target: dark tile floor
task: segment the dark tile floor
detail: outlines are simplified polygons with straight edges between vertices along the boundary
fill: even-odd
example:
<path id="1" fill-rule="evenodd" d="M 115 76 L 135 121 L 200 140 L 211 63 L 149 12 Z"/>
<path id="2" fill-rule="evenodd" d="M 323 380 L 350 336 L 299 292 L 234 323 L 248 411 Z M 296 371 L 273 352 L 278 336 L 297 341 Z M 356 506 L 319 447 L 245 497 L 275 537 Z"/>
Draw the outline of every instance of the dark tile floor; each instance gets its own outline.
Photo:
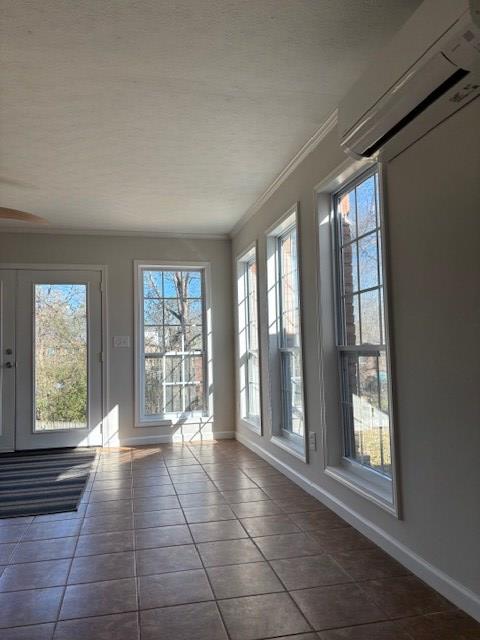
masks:
<path id="1" fill-rule="evenodd" d="M 315 499 L 236 441 L 186 446 L 176 445 L 100 451 L 97 464 L 78 512 L 0 521 L 0 636 L 2 640 L 230 640 L 413 640 L 480 640 L 480 625 L 451 605 Z"/>

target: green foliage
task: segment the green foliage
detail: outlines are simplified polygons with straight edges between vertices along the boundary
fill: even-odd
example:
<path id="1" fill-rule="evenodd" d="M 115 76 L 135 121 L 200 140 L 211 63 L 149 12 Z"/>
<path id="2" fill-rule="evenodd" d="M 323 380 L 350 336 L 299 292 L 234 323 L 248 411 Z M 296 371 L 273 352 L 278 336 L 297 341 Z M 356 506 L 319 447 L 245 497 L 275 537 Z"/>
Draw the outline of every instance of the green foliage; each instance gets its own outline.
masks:
<path id="1" fill-rule="evenodd" d="M 35 294 L 35 391 L 37 428 L 44 429 L 62 426 L 62 423 L 76 423 L 85 424 L 87 420 L 87 358 L 85 289 L 83 285 L 37 285 Z"/>

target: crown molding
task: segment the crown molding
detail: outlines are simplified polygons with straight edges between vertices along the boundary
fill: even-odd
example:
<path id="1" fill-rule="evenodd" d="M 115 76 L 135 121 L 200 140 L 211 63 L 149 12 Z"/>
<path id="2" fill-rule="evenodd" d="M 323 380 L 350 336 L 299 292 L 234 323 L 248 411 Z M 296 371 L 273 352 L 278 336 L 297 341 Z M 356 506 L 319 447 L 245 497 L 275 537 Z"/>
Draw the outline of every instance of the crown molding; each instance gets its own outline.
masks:
<path id="1" fill-rule="evenodd" d="M 0 224 L 0 233 L 27 234 L 75 235 L 101 236 L 120 237 L 131 237 L 146 238 L 200 240 L 228 240 L 230 237 L 228 233 L 218 234 L 188 233 L 135 231 L 121 230 L 71 228 L 43 226 L 42 227 L 30 226 L 21 227 L 12 225 L 4 225 Z"/>
<path id="2" fill-rule="evenodd" d="M 232 239 L 242 228 L 260 209 L 269 199 L 281 185 L 293 172 L 301 163 L 333 129 L 337 123 L 338 110 L 335 109 L 296 154 L 261 195 L 233 227 L 230 233 Z"/>

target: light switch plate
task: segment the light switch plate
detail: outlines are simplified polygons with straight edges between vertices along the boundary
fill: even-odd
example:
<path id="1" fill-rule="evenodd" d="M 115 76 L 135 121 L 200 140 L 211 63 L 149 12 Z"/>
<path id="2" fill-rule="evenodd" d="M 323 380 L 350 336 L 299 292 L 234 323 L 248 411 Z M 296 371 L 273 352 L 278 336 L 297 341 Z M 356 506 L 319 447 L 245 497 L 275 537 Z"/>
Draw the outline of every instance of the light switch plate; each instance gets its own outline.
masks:
<path id="1" fill-rule="evenodd" d="M 129 348 L 130 346 L 130 337 L 128 336 L 113 336 L 113 347 L 116 348 Z"/>

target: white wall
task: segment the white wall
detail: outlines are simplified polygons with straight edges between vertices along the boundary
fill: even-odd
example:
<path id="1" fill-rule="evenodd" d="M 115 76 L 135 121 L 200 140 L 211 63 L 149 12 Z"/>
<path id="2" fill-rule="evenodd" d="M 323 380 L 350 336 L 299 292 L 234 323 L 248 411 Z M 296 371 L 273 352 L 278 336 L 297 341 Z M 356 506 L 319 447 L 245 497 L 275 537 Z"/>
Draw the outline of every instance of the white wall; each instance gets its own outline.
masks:
<path id="1" fill-rule="evenodd" d="M 134 336 L 133 261 L 190 261 L 209 262 L 211 266 L 212 302 L 214 405 L 213 432 L 220 436 L 233 436 L 234 424 L 233 391 L 233 361 L 231 294 L 231 249 L 229 240 L 95 236 L 85 235 L 56 235 L 15 233 L 0 233 L 0 263 L 56 264 L 85 264 L 106 265 L 108 269 L 107 294 L 108 298 L 109 366 L 109 405 L 105 413 L 110 415 L 110 442 L 141 443 L 143 438 L 160 438 L 164 440 L 178 431 L 168 427 L 134 427 L 134 359 L 133 352 Z M 112 348 L 113 335 L 131 336 L 131 349 Z M 195 426 L 183 429 L 187 433 L 196 433 Z M 206 436 L 211 429 L 207 426 L 204 431 Z"/>
<path id="2" fill-rule="evenodd" d="M 313 188 L 346 159 L 338 147 L 336 130 L 330 133 L 235 236 L 233 243 L 234 257 L 258 238 L 259 248 L 261 310 L 266 308 L 265 231 L 295 202 L 300 201 L 300 235 L 302 271 L 306 405 L 308 429 L 317 433 L 318 450 L 311 453 L 308 465 L 270 443 L 268 393 L 264 393 L 264 434 L 262 438 L 245 427 L 237 417 L 238 438 L 284 470 L 417 573 L 465 609 L 480 619 L 480 466 L 478 462 L 480 447 L 480 283 L 480 103 L 479 99 L 449 119 L 387 165 L 387 218 L 390 239 L 388 258 L 391 274 L 391 302 L 394 364 L 401 495 L 403 518 L 398 519 L 324 474 L 322 461 L 321 400 L 317 341 L 319 296 L 315 282 L 316 261 L 316 216 Z M 266 320 L 263 316 L 263 389 L 268 392 Z"/>

